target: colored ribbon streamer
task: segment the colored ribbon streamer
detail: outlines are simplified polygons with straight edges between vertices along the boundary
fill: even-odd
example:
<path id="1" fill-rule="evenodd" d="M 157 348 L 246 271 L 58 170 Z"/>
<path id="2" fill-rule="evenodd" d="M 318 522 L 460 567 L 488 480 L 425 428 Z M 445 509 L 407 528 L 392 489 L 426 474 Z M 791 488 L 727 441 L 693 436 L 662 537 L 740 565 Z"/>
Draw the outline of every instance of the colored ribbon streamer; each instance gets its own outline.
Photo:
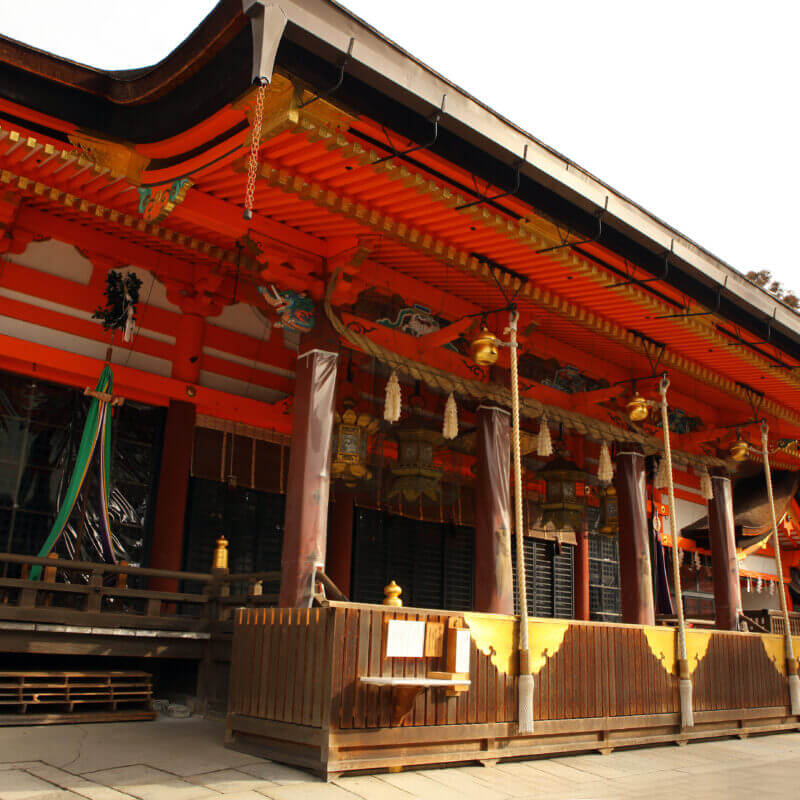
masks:
<path id="1" fill-rule="evenodd" d="M 111 418 L 109 402 L 92 397 L 75 464 L 65 496 L 50 532 L 38 554 L 38 558 L 45 558 L 50 554 L 62 535 L 74 508 L 83 486 L 99 440 L 100 450 L 101 528 L 104 557 L 112 564 L 115 560 L 108 509 L 110 485 L 111 441 Z M 113 377 L 110 367 L 106 364 L 99 378 L 95 389 L 98 394 L 111 395 L 113 388 Z M 39 580 L 43 568 L 39 564 L 31 568 L 30 580 Z"/>

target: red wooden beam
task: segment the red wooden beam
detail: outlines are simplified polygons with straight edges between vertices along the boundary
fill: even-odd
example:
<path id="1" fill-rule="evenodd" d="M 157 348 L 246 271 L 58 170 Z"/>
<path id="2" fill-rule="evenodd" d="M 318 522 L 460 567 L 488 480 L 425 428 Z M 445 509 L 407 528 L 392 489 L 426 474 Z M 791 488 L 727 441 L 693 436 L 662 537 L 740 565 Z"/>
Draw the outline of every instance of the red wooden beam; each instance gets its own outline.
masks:
<path id="1" fill-rule="evenodd" d="M 291 433 L 291 417 L 280 404 L 270 404 L 201 386 L 190 387 L 195 394 L 188 393 L 186 383 L 121 365 L 113 364 L 116 395 L 164 406 L 172 399 L 196 403 L 198 412 L 284 433 Z M 9 370 L 34 375 L 46 375 L 67 384 L 80 387 L 94 383 L 104 363 L 100 360 L 0 334 L 0 366 Z"/>

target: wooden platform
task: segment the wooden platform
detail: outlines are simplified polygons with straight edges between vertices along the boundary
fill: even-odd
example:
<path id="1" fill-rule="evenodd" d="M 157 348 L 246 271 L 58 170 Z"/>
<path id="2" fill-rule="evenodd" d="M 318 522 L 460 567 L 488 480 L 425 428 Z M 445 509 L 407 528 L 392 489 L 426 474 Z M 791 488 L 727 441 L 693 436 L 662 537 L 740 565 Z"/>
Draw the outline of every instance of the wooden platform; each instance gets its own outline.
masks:
<path id="1" fill-rule="evenodd" d="M 682 729 L 674 628 L 535 619 L 530 622 L 531 666 L 534 676 L 534 734 L 521 737 L 517 732 L 516 618 L 504 616 L 337 603 L 327 607 L 311 609 L 240 609 L 235 626 L 227 732 L 228 746 L 264 757 L 305 767 L 329 779 L 342 772 L 496 760 L 583 751 L 609 752 L 616 748 L 652 743 L 800 729 L 800 720 L 790 714 L 781 636 L 693 630 L 687 632 L 696 725 Z M 466 690 L 454 694 L 429 676 L 448 671 L 448 644 L 428 646 L 427 630 L 438 631 L 468 630 L 469 664 Z M 387 657 L 387 633 L 390 620 L 409 620 L 426 625 L 425 653 L 420 657 Z M 413 698 L 400 696 L 404 685 L 416 689 Z"/>
<path id="2" fill-rule="evenodd" d="M 142 720 L 153 719 L 156 715 L 152 708 L 152 677 L 149 673 L 134 671 L 92 672 L 41 672 L 22 671 L 18 672 L 0 672 L 0 725 L 20 725 L 54 723 Z"/>

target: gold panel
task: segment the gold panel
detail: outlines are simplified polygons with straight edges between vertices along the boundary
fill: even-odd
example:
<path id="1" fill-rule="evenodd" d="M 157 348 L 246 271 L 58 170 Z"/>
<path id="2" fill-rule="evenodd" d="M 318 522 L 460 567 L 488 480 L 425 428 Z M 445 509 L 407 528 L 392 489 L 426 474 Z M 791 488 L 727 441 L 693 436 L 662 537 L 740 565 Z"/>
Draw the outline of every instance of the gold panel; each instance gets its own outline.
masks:
<path id="1" fill-rule="evenodd" d="M 463 617 L 479 650 L 490 658 L 492 664 L 501 672 L 508 675 L 518 674 L 517 656 L 518 634 L 518 624 L 515 617 L 467 612 Z M 566 621 L 529 621 L 530 662 L 532 674 L 537 674 L 546 663 L 548 658 L 554 655 L 560 647 L 570 623 Z"/>
<path id="2" fill-rule="evenodd" d="M 89 161 L 102 168 L 107 169 L 116 177 L 123 177 L 136 186 L 141 183 L 141 174 L 149 163 L 150 159 L 137 152 L 134 147 L 125 143 L 103 139 L 84 133 L 74 133 L 69 135 L 69 141 L 79 149 Z"/>
<path id="3" fill-rule="evenodd" d="M 670 674 L 677 674 L 677 628 L 661 626 L 643 627 L 644 633 L 651 651 L 656 658 L 660 661 L 663 668 Z M 705 655 L 707 651 L 713 631 L 686 630 L 687 660 L 690 674 L 694 672 Z"/>

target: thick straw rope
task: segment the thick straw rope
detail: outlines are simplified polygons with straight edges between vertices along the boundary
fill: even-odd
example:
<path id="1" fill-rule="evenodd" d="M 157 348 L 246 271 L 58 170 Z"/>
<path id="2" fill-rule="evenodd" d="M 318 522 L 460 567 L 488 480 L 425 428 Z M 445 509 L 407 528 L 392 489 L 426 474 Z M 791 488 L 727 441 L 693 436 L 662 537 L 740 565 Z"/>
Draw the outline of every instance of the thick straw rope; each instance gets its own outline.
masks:
<path id="1" fill-rule="evenodd" d="M 512 442 L 514 477 L 516 548 L 516 565 L 519 601 L 519 637 L 518 641 L 519 657 L 518 698 L 518 733 L 525 734 L 533 732 L 533 677 L 530 671 L 526 573 L 524 556 L 522 482 L 520 438 L 517 336 L 518 313 L 512 310 L 508 330 L 510 334 L 509 346 L 510 350 L 512 417 Z"/>
<path id="2" fill-rule="evenodd" d="M 374 357 L 388 366 L 390 370 L 401 372 L 416 381 L 422 381 L 430 388 L 446 395 L 452 392 L 464 398 L 471 398 L 480 402 L 490 401 L 505 407 L 511 406 L 510 392 L 503 387 L 481 381 L 462 378 L 425 364 L 408 359 L 373 341 L 368 337 L 349 328 L 338 318 L 331 305 L 331 298 L 342 268 L 338 268 L 329 280 L 324 301 L 325 312 L 333 327 L 342 338 L 363 352 Z M 657 438 L 623 428 L 529 398 L 522 398 L 520 402 L 520 415 L 530 419 L 538 419 L 546 414 L 549 420 L 564 426 L 578 434 L 600 440 L 635 443 L 640 445 L 647 454 L 661 451 L 661 442 Z M 718 458 L 687 453 L 679 453 L 680 460 L 690 464 L 714 466 L 724 466 L 725 462 Z"/>
<path id="3" fill-rule="evenodd" d="M 784 623 L 785 655 L 786 659 L 791 709 L 793 715 L 800 714 L 800 679 L 798 675 L 797 663 L 794 658 L 792 637 L 785 590 L 782 580 L 783 573 L 777 521 L 773 492 L 768 446 L 768 434 L 769 430 L 767 422 L 763 420 L 761 425 L 762 445 L 762 453 L 767 491 L 771 516 L 773 543 L 780 600 Z"/>
<path id="4" fill-rule="evenodd" d="M 661 396 L 661 413 L 664 438 L 664 457 L 666 462 L 667 484 L 669 498 L 672 539 L 672 558 L 674 591 L 678 623 L 677 635 L 678 639 L 679 677 L 681 716 L 681 723 L 683 728 L 694 727 L 692 695 L 692 686 L 688 665 L 685 624 L 680 575 L 680 564 L 678 552 L 678 534 L 669 423 L 668 418 L 667 390 L 669 386 L 669 380 L 666 374 L 662 378 L 659 389 Z"/>

